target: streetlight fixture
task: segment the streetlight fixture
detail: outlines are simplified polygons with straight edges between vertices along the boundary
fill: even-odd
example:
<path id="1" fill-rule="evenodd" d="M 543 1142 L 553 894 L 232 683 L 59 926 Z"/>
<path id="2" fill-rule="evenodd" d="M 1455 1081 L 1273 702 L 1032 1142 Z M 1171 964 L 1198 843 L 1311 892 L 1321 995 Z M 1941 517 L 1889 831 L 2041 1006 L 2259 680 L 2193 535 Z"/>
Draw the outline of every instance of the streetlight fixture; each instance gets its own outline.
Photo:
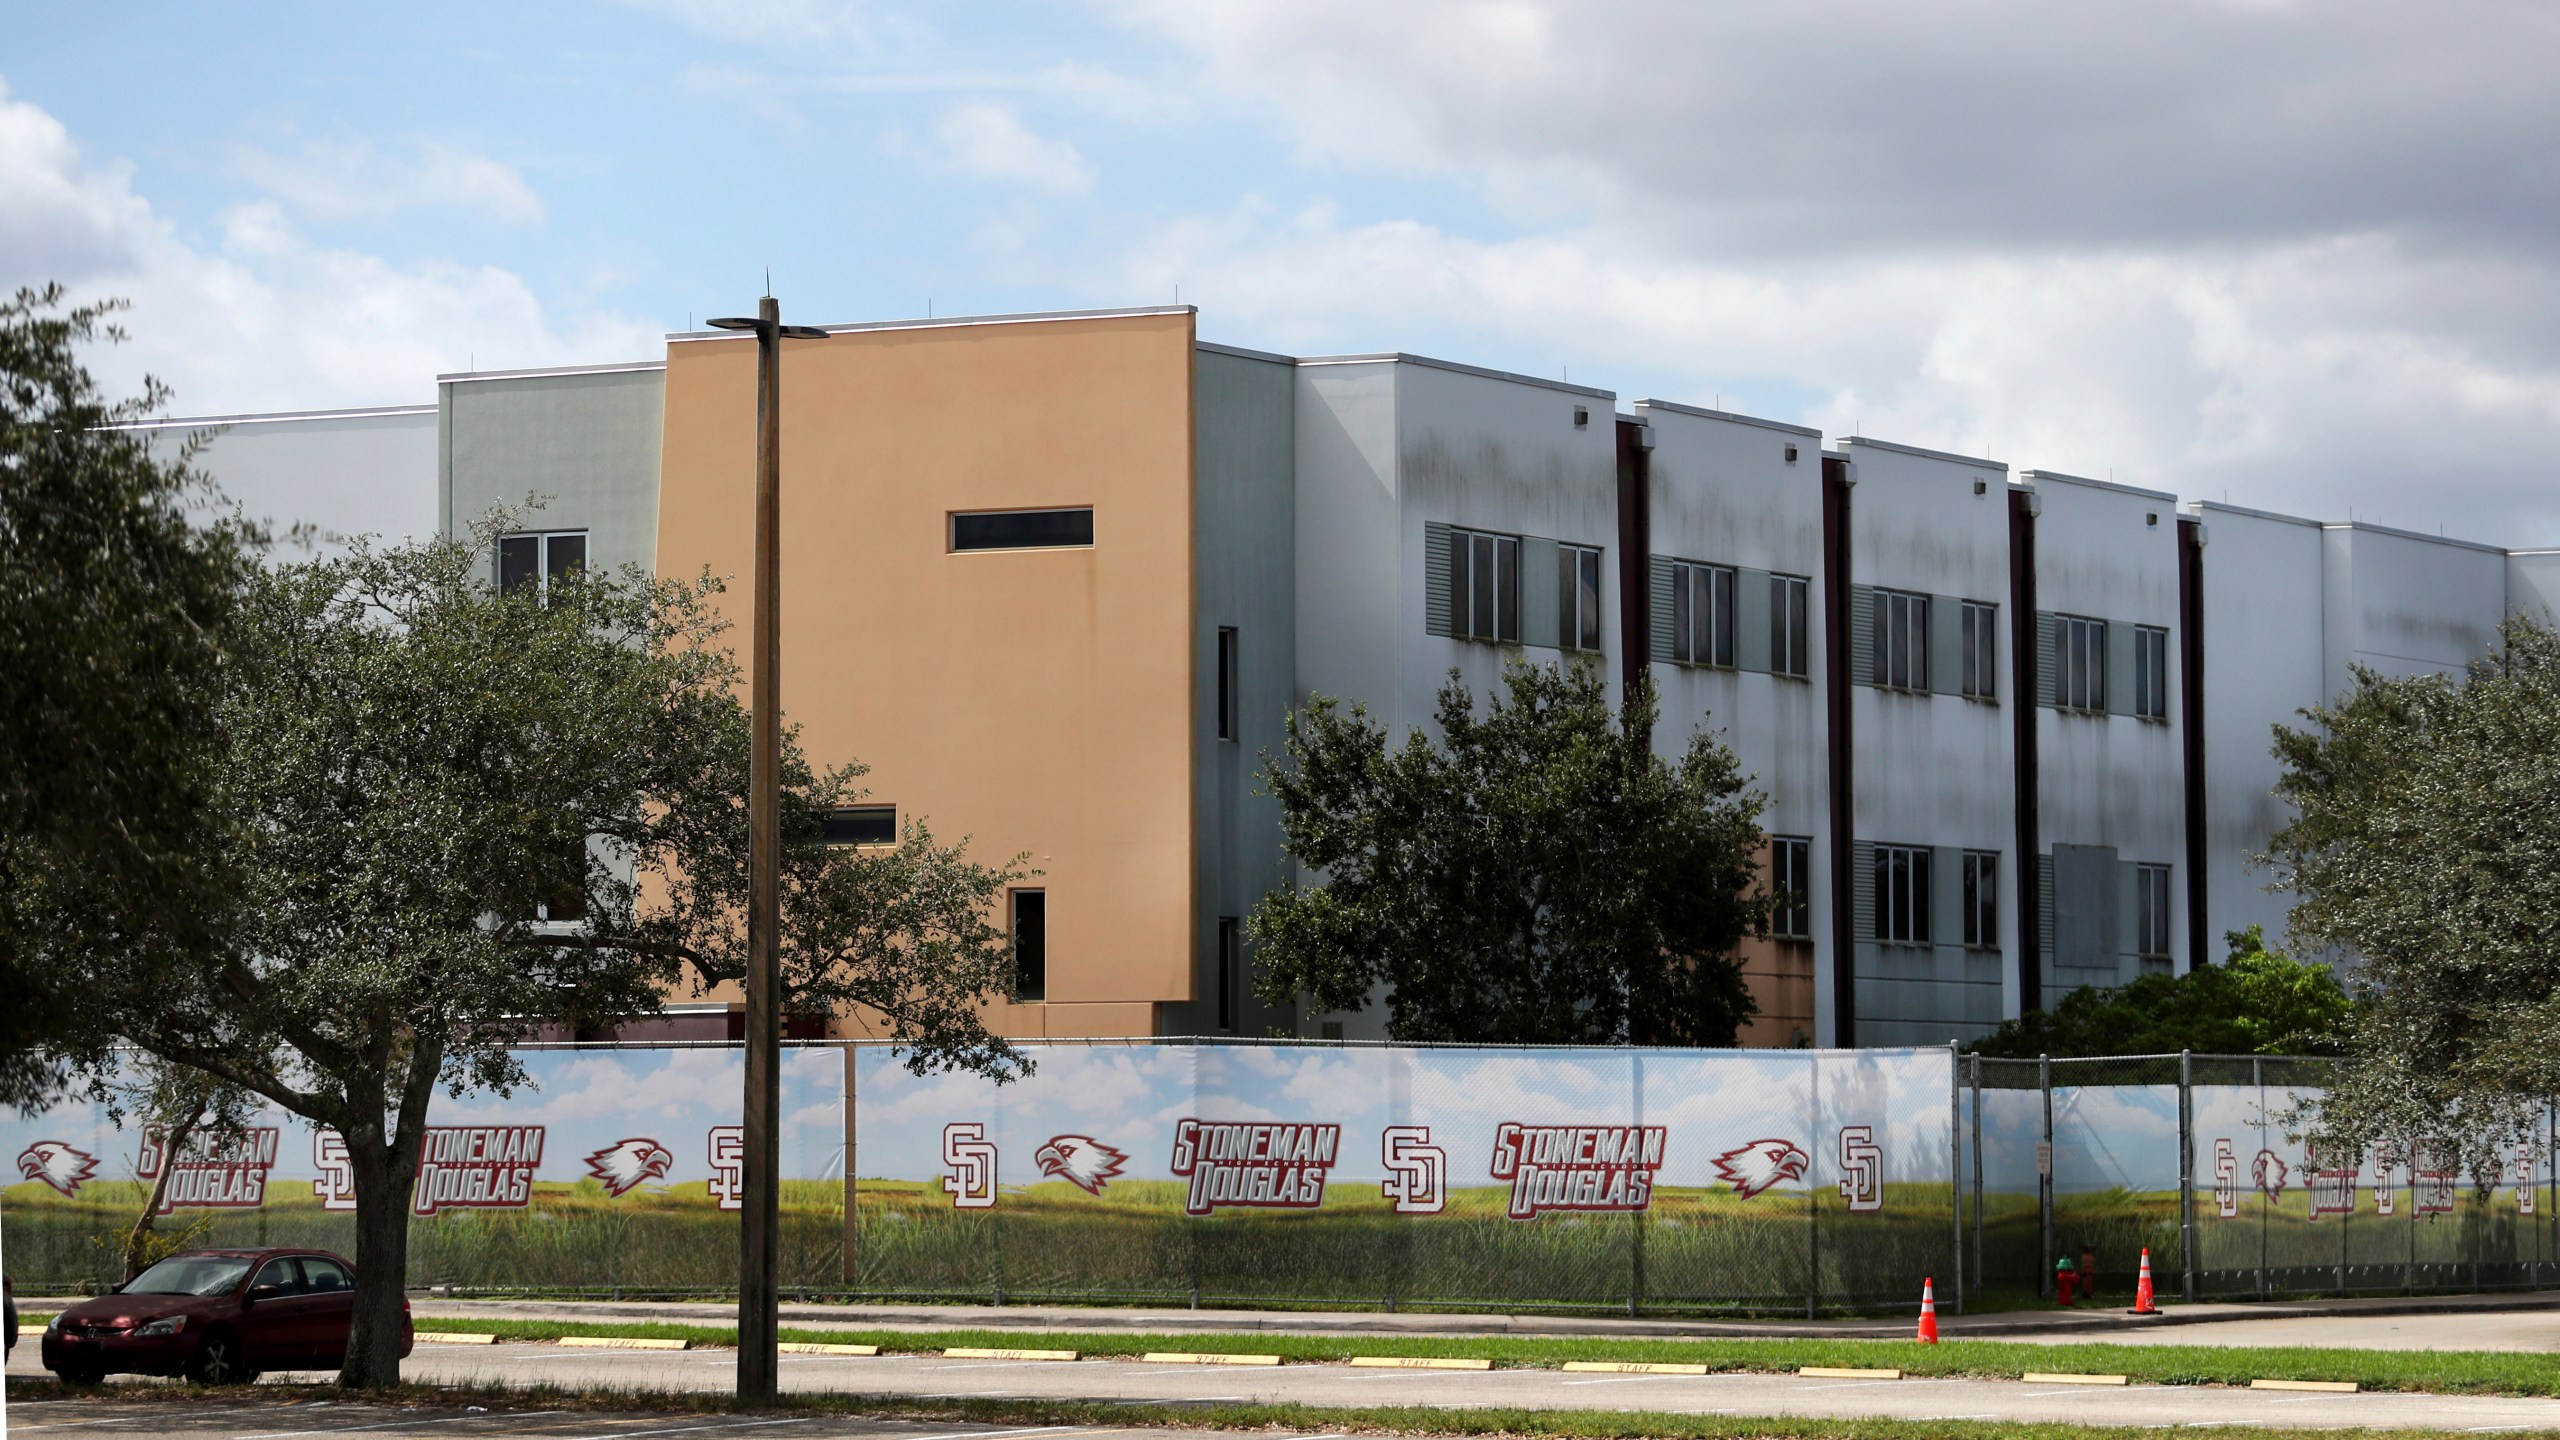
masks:
<path id="1" fill-rule="evenodd" d="M 712 318 L 712 328 L 753 332 L 759 346 L 755 546 L 752 599 L 749 954 L 745 986 L 745 1082 L 743 1116 L 739 1337 L 736 1394 L 748 1403 L 772 1403 L 778 1396 L 779 993 L 778 882 L 780 852 L 778 577 L 779 523 L 779 366 L 781 338 L 825 338 L 823 329 L 781 324 L 777 298 L 762 296 L 756 318 Z"/>

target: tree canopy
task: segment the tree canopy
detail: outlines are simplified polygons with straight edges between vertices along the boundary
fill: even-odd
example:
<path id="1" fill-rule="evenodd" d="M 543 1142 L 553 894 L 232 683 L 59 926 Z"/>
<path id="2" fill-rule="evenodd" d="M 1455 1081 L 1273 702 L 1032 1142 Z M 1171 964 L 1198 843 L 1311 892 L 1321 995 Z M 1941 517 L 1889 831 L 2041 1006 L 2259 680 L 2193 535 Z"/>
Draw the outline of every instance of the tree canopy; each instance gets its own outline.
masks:
<path id="1" fill-rule="evenodd" d="M 711 600 L 717 584 L 575 574 L 502 595 L 488 579 L 492 526 L 470 538 L 351 552 L 262 570 L 242 591 L 216 717 L 224 742 L 211 794 L 235 895 L 228 945 L 197 965 L 116 967 L 100 955 L 93 1001 L 139 1046 L 264 1098 L 344 1138 L 357 1195 L 358 1310 L 341 1380 L 367 1386 L 395 1380 L 410 1191 L 434 1092 L 509 1088 L 525 1079 L 511 1048 L 546 1026 L 593 1027 L 656 1011 L 662 997 L 744 974 L 749 727 Z M 896 847 L 852 850 L 823 843 L 824 813 L 856 796 L 857 767 L 818 772 L 785 744 L 784 1006 L 823 1013 L 856 1006 L 921 1069 L 957 1066 L 1006 1078 L 1024 1061 L 981 1025 L 981 1006 L 1010 983 L 1009 945 L 989 917 L 1018 868 L 981 866 L 914 823 Z"/>
<path id="2" fill-rule="evenodd" d="M 2290 927 L 2295 938 L 2354 953 L 2365 999 L 2349 1032 L 2348 1057 L 2315 1115 L 2321 1143 L 2351 1150 L 2378 1144 L 2394 1154 L 2421 1140 L 2480 1163 L 2528 1131 L 2533 1110 L 2560 1091 L 2560 1050 L 2550 1039 L 2560 1025 L 2560 635 L 2538 620 L 2517 617 L 2503 625 L 2497 646 L 2458 675 L 2387 676 L 2361 667 L 2338 700 L 2306 712 L 2304 727 L 2277 727 L 2275 752 L 2285 768 L 2277 791 L 2298 817 L 2273 837 L 2268 857 L 2279 887 L 2297 896 Z"/>
<path id="3" fill-rule="evenodd" d="M 2354 1004 L 2331 970 L 2266 948 L 2261 926 L 2226 933 L 2230 956 L 2224 964 L 2199 966 L 2185 976 L 2147 975 L 2112 991 L 2085 986 L 2070 993 L 2051 1011 L 2030 1011 L 1966 1047 L 1971 1053 L 2013 1058 L 2151 1055 L 2185 1052 L 2232 1055 L 2329 1055 L 2338 1053 Z"/>
<path id="4" fill-rule="evenodd" d="M 163 409 L 169 392 L 152 380 L 138 398 L 106 399 L 79 358 L 80 346 L 121 339 L 108 305 L 65 307 L 59 286 L 0 300 L 0 995 L 0 1104 L 39 1105 L 59 1086 L 63 1059 L 98 1060 L 108 1040 L 68 935 L 84 949 L 122 948 L 128 961 L 207 947 L 222 884 L 213 867 L 206 816 L 215 734 L 210 718 L 224 666 L 223 622 L 250 564 L 244 528 L 213 511 L 210 484 L 189 467 L 186 449 L 163 457 L 130 424 Z"/>
<path id="5" fill-rule="evenodd" d="M 1765 926 L 1770 898 L 1758 887 L 1760 797 L 1748 790 L 1732 752 L 1702 730 L 1675 766 L 1651 752 L 1652 696 L 1642 693 L 1613 716 L 1600 667 L 1512 662 L 1497 693 L 1483 709 L 1454 672 L 1439 693 L 1433 734 L 1418 728 L 1396 746 L 1364 710 L 1321 697 L 1287 719 L 1284 758 L 1265 757 L 1264 785 L 1282 803 L 1285 852 L 1321 882 L 1284 885 L 1263 899 L 1248 924 L 1259 951 L 1258 991 L 1276 1005 L 1302 995 L 1319 1010 L 1359 1009 L 1383 986 L 1390 1035 L 1403 1040 L 1729 1045 L 1754 1008 L 1734 953 L 1741 939 Z"/>

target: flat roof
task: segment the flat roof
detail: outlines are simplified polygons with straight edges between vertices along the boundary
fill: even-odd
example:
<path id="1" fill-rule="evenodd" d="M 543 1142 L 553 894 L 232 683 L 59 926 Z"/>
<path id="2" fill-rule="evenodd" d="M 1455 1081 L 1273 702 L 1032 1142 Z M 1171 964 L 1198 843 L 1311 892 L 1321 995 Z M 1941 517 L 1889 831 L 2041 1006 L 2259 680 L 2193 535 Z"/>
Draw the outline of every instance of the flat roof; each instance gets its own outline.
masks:
<path id="1" fill-rule="evenodd" d="M 1064 321 L 1198 313 L 1195 306 L 1178 305 L 1063 311 L 1028 312 L 818 325 L 813 327 L 831 334 L 912 329 L 955 328 L 980 325 L 1049 323 Z M 754 339 L 750 332 L 711 329 L 668 333 L 669 343 Z"/>
<path id="2" fill-rule="evenodd" d="M 1835 443 L 1839 445 L 1865 447 L 1981 468 L 1994 469 L 2006 474 L 2009 469 L 2008 463 L 1998 461 L 1883 441 L 1861 436 L 1839 438 Z"/>
<path id="3" fill-rule="evenodd" d="M 1207 341 L 1195 341 L 1196 350 L 1287 365 L 1294 365 L 1299 363 L 1296 357 L 1288 355 Z"/>
<path id="4" fill-rule="evenodd" d="M 2366 532 L 2398 538 L 2483 551 L 2504 555 L 2508 553 L 2504 547 L 2444 535 L 2428 536 L 2422 533 L 2359 521 L 2324 522 L 2321 528 Z"/>
<path id="5" fill-rule="evenodd" d="M 501 380 L 659 371 L 666 369 L 662 359 L 575 366 L 560 366 L 507 370 L 459 372 L 440 374 L 436 377 L 439 384 L 451 384 Z"/>
<path id="6" fill-rule="evenodd" d="M 1816 428 L 1648 397 L 1635 400 L 1632 404 L 1638 408 L 1663 411 L 1693 417 L 1754 426 L 1819 440 L 1823 433 Z"/>
<path id="7" fill-rule="evenodd" d="M 437 414 L 438 406 L 431 404 L 269 412 L 163 418 L 124 422 L 101 428 L 135 430 L 183 428 L 198 429 L 219 426 L 398 417 Z"/>
<path id="8" fill-rule="evenodd" d="M 2018 481 L 2030 485 L 2050 480 L 2164 502 L 2174 507 L 2179 499 L 2175 494 L 2120 483 L 2048 470 L 2030 470 L 2019 473 Z"/>
<path id="9" fill-rule="evenodd" d="M 1403 352 L 1380 352 L 1369 354 L 1354 354 L 1299 358 L 1295 363 L 1306 367 L 1364 364 L 1410 364 L 1478 377 L 1525 384 L 1615 403 L 1615 392 L 1565 381 L 1498 370 Z"/>

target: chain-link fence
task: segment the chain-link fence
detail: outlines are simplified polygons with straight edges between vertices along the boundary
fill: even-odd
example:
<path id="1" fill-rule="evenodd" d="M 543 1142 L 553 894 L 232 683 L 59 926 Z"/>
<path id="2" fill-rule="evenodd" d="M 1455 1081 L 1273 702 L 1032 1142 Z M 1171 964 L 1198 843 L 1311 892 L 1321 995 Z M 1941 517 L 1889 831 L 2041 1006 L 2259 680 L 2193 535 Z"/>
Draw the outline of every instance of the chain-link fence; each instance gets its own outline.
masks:
<path id="1" fill-rule="evenodd" d="M 2480 1174 L 2420 1143 L 2413 1156 L 2317 1156 L 2299 1138 L 2304 1108 L 2326 1085 L 2329 1061 L 2299 1058 L 2169 1055 L 2020 1061 L 1968 1056 L 1962 1059 L 1973 1285 L 2053 1295 L 2060 1263 L 2103 1295 L 2128 1296 L 2146 1249 L 2162 1297 L 2223 1298 L 2537 1287 L 2560 1276 L 2560 1216 L 2554 1216 L 2553 1115 L 2546 1109 L 2539 1137 Z"/>
<path id="2" fill-rule="evenodd" d="M 801 1295 L 1684 1313 L 1818 1313 L 1908 1305 L 1928 1278 L 1948 1305 L 2053 1294 L 2060 1260 L 2110 1304 L 2127 1298 L 2146 1249 L 2163 1298 L 2516 1288 L 2560 1281 L 2552 1130 L 2478 1174 L 2420 1145 L 2411 1157 L 2309 1155 L 2295 1113 L 2327 1083 L 2324 1061 L 2175 1055 L 2016 1062 L 1946 1050 L 1747 1051 L 1137 1040 L 1030 1043 L 1038 1073 L 1003 1087 L 967 1075 L 912 1076 L 885 1045 L 794 1044 L 783 1066 L 784 1282 Z M 733 1285 L 740 1189 L 740 1051 L 732 1045 L 542 1047 L 524 1056 L 534 1087 L 437 1101 L 412 1210 L 409 1281 L 462 1293 L 719 1294 Z M 21 1177 L 0 1192 L 8 1267 L 22 1293 L 93 1289 L 120 1279 L 124 1236 L 167 1168 L 163 1232 L 199 1244 L 352 1246 L 352 1181 L 332 1135 L 269 1112 L 249 1135 L 164 1153 L 156 1136 L 78 1100 L 37 1116 L 0 1117 L 0 1151 Z"/>

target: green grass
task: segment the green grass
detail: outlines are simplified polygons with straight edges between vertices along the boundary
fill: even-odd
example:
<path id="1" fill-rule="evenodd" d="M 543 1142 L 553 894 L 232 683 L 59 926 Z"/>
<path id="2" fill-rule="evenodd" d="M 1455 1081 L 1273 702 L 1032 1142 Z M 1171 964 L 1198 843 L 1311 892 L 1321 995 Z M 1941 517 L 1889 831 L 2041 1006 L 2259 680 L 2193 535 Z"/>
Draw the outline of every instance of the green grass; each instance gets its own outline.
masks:
<path id="1" fill-rule="evenodd" d="M 1673 1413 L 1492 1408 L 1455 1411 L 1416 1407 L 1331 1408 L 1281 1404 L 1196 1406 L 1064 1401 L 906 1400 L 838 1395 L 794 1395 L 754 1412 L 988 1424 L 1378 1435 L 1536 1437 L 1542 1440 L 1940 1440 L 2133 1440 L 2157 1434 L 2148 1428 L 1970 1421 L 1730 1417 Z M 447 1386 L 406 1385 L 383 1391 L 348 1393 L 331 1386 L 263 1386 L 234 1396 L 240 1409 L 290 1406 L 314 1401 L 449 1408 L 475 1403 L 499 1412 L 514 1408 L 664 1414 L 725 1414 L 748 1410 L 730 1396 L 712 1393 L 664 1394 L 602 1388 Z M 167 1400 L 202 1408 L 207 1393 L 181 1385 L 119 1386 L 67 1393 L 49 1382 L 11 1382 L 12 1400 L 84 1399 L 106 1401 Z M 2462 1432 L 2394 1429 L 2392 1437 L 2448 1437 Z M 2260 1435 L 2306 1436 L 2336 1432 L 2255 1428 Z"/>
<path id="2" fill-rule="evenodd" d="M 2257 1378 L 2354 1381 L 2371 1390 L 2538 1396 L 2560 1395 L 2560 1368 L 2550 1356 L 2530 1353 L 2092 1344 L 2056 1345 L 1954 1340 L 1929 1348 L 1907 1341 L 1366 1336 L 961 1330 L 929 1331 L 784 1327 L 784 1340 L 878 1345 L 885 1353 L 921 1353 L 956 1347 L 1071 1348 L 1091 1357 L 1136 1356 L 1151 1351 L 1275 1353 L 1295 1362 L 1338 1362 L 1356 1355 L 1485 1357 L 1506 1368 L 1551 1368 L 1574 1359 L 1698 1363 L 1723 1371 L 1783 1373 L 1805 1366 L 1894 1367 L 1916 1376 L 2012 1379 L 2029 1370 L 2125 1374 L 2138 1383 L 2244 1386 Z M 544 1341 L 570 1335 L 689 1339 L 700 1345 L 736 1345 L 734 1326 L 418 1317 L 419 1329 L 499 1334 L 505 1340 Z"/>

